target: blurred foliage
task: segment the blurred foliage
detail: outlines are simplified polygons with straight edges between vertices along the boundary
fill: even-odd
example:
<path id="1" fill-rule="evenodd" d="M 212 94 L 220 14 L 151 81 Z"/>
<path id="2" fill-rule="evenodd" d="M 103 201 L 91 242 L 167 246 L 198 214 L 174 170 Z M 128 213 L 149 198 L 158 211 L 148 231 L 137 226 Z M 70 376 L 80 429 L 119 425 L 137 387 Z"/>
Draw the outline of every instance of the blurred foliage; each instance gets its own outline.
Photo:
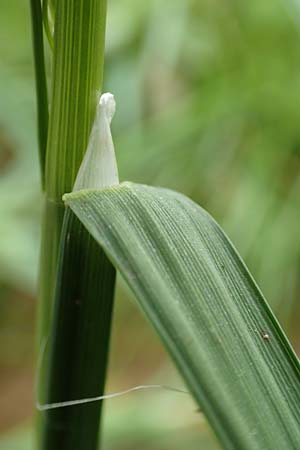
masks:
<path id="1" fill-rule="evenodd" d="M 299 275 L 300 255 L 298 227 L 300 216 L 300 93 L 299 60 L 300 8 L 295 0 L 251 0 L 183 0 L 141 2 L 136 0 L 110 0 L 108 13 L 105 88 L 115 94 L 118 106 L 113 128 L 121 179 L 170 187 L 184 192 L 210 211 L 221 223 L 244 258 L 295 346 L 299 349 Z M 32 360 L 33 301 L 37 274 L 41 201 L 39 182 L 33 68 L 29 6 L 26 0 L 11 0 L 0 5 L 0 212 L 0 292 L 1 336 L 6 348 L 0 354 L 0 368 L 14 370 Z M 107 448 L 129 450 L 137 448 L 156 449 L 182 448 L 184 440 L 190 437 L 188 448 L 199 448 L 203 432 L 192 433 L 190 427 L 194 420 L 189 421 L 192 408 L 185 406 L 176 424 L 178 433 L 167 431 L 177 409 L 181 412 L 181 399 L 169 393 L 152 393 L 117 400 L 125 412 L 116 413 L 118 406 L 106 415 L 114 417 L 115 423 L 111 436 L 124 436 L 110 443 Z M 131 302 L 124 301 L 130 294 L 119 285 L 110 376 L 110 391 L 147 381 L 170 382 L 175 376 L 160 345 Z M 209 436 L 202 448 L 217 448 Z M 0 448 L 17 450 L 19 446 L 5 443 Z M 161 409 L 166 413 L 158 420 L 154 420 Z"/>

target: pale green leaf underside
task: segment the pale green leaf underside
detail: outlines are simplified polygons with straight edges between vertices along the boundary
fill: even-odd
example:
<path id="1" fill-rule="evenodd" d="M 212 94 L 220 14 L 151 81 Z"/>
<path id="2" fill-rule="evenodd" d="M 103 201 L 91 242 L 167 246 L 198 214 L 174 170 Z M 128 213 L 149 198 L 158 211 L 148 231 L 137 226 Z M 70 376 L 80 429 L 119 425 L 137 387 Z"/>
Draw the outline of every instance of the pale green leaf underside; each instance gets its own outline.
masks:
<path id="1" fill-rule="evenodd" d="M 183 195 L 169 190 L 127 183 L 99 191 L 82 191 L 64 196 L 66 202 L 102 247 L 135 293 L 136 297 L 168 349 L 195 398 L 205 413 L 226 449 L 245 450 L 287 450 L 300 448 L 300 373 L 298 360 L 256 285 L 231 243 L 213 219 L 201 208 Z"/>

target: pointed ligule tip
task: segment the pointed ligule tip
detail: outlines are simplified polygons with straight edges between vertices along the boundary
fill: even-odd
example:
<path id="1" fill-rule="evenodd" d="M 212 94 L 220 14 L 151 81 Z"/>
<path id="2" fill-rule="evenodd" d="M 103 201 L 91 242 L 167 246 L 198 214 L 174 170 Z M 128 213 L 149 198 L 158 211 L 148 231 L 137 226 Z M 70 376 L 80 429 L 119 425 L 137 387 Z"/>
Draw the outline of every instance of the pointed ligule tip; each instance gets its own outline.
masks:
<path id="1" fill-rule="evenodd" d="M 119 184 L 118 171 L 115 154 L 113 141 L 111 135 L 110 124 L 116 108 L 116 103 L 113 94 L 109 93 L 105 93 L 101 95 L 94 122 L 90 136 L 87 149 L 74 184 L 73 191 L 85 189 L 102 189 L 109 186 Z"/>
<path id="2" fill-rule="evenodd" d="M 103 94 L 102 94 L 99 101 L 100 108 L 105 114 L 110 123 L 115 113 L 116 108 L 116 104 L 115 100 L 114 95 L 108 92 Z"/>

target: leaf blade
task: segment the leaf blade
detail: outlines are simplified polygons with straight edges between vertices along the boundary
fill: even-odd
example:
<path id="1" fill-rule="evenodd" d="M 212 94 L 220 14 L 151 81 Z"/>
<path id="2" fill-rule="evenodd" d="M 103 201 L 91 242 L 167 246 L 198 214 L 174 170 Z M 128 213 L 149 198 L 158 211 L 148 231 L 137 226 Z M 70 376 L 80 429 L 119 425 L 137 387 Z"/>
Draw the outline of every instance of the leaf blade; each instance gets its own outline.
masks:
<path id="1" fill-rule="evenodd" d="M 182 195 L 172 191 L 127 183 L 100 191 L 83 191 L 65 196 L 66 202 L 102 247 L 130 285 L 147 315 L 167 347 L 197 401 L 203 409 L 225 448 L 242 450 L 298 448 L 300 440 L 299 422 L 300 388 L 299 363 L 285 336 L 248 271 L 230 242 L 216 223 L 203 209 Z"/>

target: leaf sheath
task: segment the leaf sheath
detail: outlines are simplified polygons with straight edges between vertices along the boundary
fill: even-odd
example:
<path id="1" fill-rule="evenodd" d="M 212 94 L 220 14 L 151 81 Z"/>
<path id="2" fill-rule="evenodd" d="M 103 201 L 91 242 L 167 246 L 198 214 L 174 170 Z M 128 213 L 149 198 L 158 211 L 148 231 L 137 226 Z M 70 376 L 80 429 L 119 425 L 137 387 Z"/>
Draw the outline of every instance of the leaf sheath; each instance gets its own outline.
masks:
<path id="1" fill-rule="evenodd" d="M 115 270 L 100 247 L 87 232 L 69 208 L 65 215 L 62 233 L 62 245 L 59 258 L 57 283 L 55 299 L 52 332 L 49 342 L 49 360 L 46 402 L 50 403 L 96 396 L 103 392 L 106 372 L 115 279 Z M 97 448 L 99 423 L 102 402 L 87 404 L 43 412 L 46 424 L 43 440 L 43 450 L 51 450 L 55 448 L 93 450 Z"/>

